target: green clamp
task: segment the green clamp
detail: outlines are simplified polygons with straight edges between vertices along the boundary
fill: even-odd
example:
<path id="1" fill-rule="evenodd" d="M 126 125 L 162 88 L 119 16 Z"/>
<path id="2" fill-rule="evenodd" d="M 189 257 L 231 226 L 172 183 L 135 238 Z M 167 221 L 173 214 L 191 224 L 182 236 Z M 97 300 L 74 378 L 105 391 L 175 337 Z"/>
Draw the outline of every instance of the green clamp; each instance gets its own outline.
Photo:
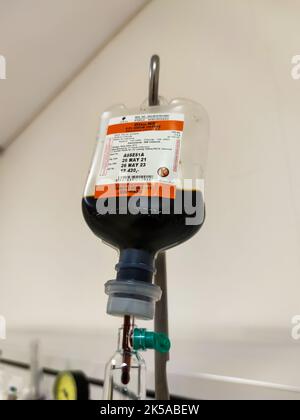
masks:
<path id="1" fill-rule="evenodd" d="M 144 329 L 135 328 L 133 332 L 132 343 L 133 341 L 133 349 L 137 351 L 138 350 L 154 349 L 161 353 L 166 353 L 170 350 L 171 344 L 170 340 L 166 335 L 162 333 L 158 333 Z"/>

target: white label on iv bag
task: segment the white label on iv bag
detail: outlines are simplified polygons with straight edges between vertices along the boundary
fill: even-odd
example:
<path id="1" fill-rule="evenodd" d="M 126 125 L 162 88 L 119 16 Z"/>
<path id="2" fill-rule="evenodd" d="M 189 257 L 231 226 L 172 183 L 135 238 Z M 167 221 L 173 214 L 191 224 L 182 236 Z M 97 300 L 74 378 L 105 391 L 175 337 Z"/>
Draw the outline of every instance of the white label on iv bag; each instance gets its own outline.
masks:
<path id="1" fill-rule="evenodd" d="M 104 198 L 108 197 L 137 195 L 150 196 L 159 196 L 169 198 L 175 198 L 179 164 L 181 143 L 184 125 L 184 115 L 172 113 L 146 114 L 124 116 L 113 118 L 109 121 L 103 149 L 100 171 L 96 181 L 95 198 Z"/>

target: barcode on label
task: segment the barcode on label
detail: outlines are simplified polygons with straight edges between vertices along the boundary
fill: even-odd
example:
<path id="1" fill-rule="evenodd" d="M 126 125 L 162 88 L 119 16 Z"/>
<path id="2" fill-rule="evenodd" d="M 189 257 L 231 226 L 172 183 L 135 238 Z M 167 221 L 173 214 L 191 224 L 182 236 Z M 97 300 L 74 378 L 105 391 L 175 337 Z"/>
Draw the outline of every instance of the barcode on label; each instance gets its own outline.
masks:
<path id="1" fill-rule="evenodd" d="M 120 176 L 117 178 L 117 182 L 128 181 L 128 182 L 133 181 L 139 180 L 144 181 L 150 181 L 154 179 L 154 176 L 150 175 L 129 175 L 127 176 Z"/>

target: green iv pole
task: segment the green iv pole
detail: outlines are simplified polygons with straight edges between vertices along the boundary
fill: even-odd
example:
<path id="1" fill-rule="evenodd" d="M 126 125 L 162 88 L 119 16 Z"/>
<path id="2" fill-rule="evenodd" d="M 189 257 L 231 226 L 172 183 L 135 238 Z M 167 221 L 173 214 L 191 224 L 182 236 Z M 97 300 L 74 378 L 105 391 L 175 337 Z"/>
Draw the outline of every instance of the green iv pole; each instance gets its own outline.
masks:
<path id="1" fill-rule="evenodd" d="M 156 262 L 156 267 L 155 284 L 161 288 L 162 292 L 161 300 L 156 303 L 154 326 L 155 332 L 160 333 L 165 333 L 168 337 L 168 308 L 167 285 L 166 254 L 165 252 L 161 252 L 157 257 Z M 155 394 L 156 400 L 170 400 L 167 375 L 167 363 L 169 360 L 169 353 L 160 353 L 155 350 Z M 150 66 L 149 97 L 149 106 L 159 106 L 159 83 L 160 59 L 158 55 L 154 55 L 151 59 Z"/>

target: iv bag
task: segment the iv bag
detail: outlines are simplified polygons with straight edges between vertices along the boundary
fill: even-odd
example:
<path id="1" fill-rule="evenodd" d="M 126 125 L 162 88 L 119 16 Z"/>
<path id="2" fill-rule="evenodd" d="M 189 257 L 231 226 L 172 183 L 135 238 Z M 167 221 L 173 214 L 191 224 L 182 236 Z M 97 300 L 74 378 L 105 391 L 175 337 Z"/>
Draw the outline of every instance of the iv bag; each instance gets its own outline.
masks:
<path id="1" fill-rule="evenodd" d="M 82 204 L 83 215 L 88 225 L 95 234 L 106 243 L 119 250 L 120 256 L 117 266 L 117 280 L 106 282 L 105 290 L 109 297 L 107 310 L 109 314 L 122 316 L 126 314 L 145 319 L 153 319 L 155 302 L 160 299 L 161 293 L 160 288 L 151 283 L 155 269 L 155 258 L 160 251 L 168 249 L 188 240 L 198 232 L 204 222 L 205 216 L 204 191 L 204 181 L 208 143 L 208 118 L 204 109 L 197 103 L 184 99 L 175 99 L 168 103 L 165 99 L 160 98 L 160 105 L 149 107 L 146 101 L 140 108 L 129 109 L 124 105 L 118 105 L 105 111 L 101 117 L 96 149 L 84 193 Z"/>

